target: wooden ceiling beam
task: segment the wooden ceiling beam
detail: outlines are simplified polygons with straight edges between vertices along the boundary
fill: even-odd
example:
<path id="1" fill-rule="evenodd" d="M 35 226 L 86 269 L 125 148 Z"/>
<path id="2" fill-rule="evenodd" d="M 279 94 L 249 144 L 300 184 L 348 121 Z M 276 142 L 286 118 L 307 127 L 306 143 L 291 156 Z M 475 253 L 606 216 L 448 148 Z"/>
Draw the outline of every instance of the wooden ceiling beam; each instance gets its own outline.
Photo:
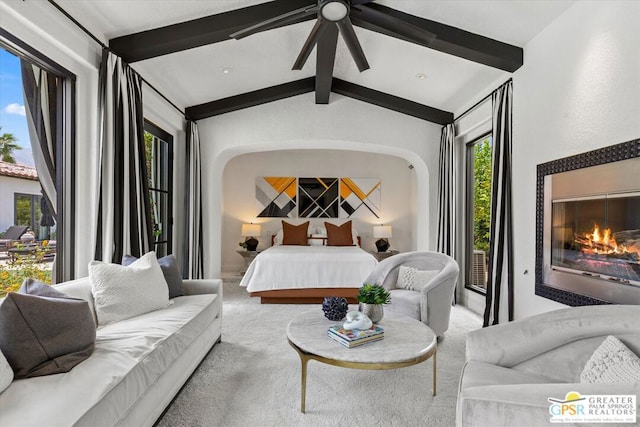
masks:
<path id="1" fill-rule="evenodd" d="M 306 93 L 313 92 L 315 87 L 315 77 L 310 77 L 303 79 L 294 81 L 246 93 L 225 98 L 202 104 L 189 107 L 185 109 L 185 115 L 191 120 L 198 120 L 271 102 Z"/>
<path id="2" fill-rule="evenodd" d="M 362 9 L 370 8 L 391 16 L 435 34 L 436 38 L 431 42 L 427 44 L 422 40 L 401 35 L 358 18 L 355 13 L 351 18 L 353 24 L 363 28 L 416 44 L 445 53 L 506 71 L 513 72 L 523 65 L 523 49 L 519 47 L 502 42 L 454 27 L 406 13 L 380 4 L 368 3 L 357 7 Z"/>
<path id="3" fill-rule="evenodd" d="M 315 87 L 316 93 L 316 104 L 328 104 L 331 91 L 338 36 L 338 28 L 334 25 L 329 25 L 325 30 L 316 47 L 317 54 Z"/>
<path id="4" fill-rule="evenodd" d="M 230 112 L 263 104 L 314 91 L 315 81 L 314 77 L 303 79 L 262 89 L 202 104 L 189 107 L 185 110 L 187 117 L 191 120 L 199 120 Z M 368 88 L 339 79 L 333 78 L 331 88 L 332 92 L 418 118 L 441 125 L 453 122 L 453 113 L 441 110 Z"/>
<path id="5" fill-rule="evenodd" d="M 316 0 L 277 0 L 171 25 L 110 39 L 109 48 L 129 63 L 135 62 L 206 45 L 230 40 L 229 35 L 235 32 L 305 6 L 312 6 L 316 4 Z M 316 19 L 316 14 L 300 18 L 295 23 Z"/>

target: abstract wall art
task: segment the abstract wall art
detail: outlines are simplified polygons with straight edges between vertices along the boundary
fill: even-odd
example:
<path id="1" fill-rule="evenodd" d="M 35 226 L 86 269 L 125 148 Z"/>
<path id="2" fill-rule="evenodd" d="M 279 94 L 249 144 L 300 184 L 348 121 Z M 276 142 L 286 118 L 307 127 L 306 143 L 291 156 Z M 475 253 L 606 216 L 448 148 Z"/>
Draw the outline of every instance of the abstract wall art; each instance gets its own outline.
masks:
<path id="1" fill-rule="evenodd" d="M 279 177 L 256 177 L 256 201 L 258 213 L 257 217 L 322 218 L 361 218 L 370 217 L 379 218 L 381 210 L 381 178 L 359 178 Z"/>
<path id="2" fill-rule="evenodd" d="M 285 217 L 294 218 L 297 214 L 297 178 L 293 177 L 256 177 L 256 202 L 258 210 L 258 217 Z"/>

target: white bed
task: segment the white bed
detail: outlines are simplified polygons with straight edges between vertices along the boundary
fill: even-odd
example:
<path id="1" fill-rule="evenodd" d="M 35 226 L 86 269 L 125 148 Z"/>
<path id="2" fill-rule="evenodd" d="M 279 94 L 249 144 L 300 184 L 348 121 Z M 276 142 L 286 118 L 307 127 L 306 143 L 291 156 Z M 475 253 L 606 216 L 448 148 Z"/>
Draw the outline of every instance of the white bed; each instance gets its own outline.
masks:
<path id="1" fill-rule="evenodd" d="M 357 246 L 299 246 L 277 245 L 269 248 L 259 254 L 250 265 L 239 286 L 245 286 L 252 296 L 261 296 L 263 302 L 279 303 L 288 302 L 320 302 L 323 296 L 342 296 L 353 298 L 365 279 L 377 264 L 375 257 Z"/>

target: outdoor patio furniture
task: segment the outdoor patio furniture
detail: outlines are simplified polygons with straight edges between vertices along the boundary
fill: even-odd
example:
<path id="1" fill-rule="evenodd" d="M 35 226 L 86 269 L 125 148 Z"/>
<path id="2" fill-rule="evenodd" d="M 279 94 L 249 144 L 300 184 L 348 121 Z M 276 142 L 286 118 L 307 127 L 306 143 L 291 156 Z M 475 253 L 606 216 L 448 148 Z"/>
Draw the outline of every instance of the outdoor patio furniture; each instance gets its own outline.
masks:
<path id="1" fill-rule="evenodd" d="M 0 250 L 6 250 L 10 248 L 16 242 L 20 242 L 20 237 L 28 230 L 28 226 L 10 226 L 3 235 L 0 239 Z"/>

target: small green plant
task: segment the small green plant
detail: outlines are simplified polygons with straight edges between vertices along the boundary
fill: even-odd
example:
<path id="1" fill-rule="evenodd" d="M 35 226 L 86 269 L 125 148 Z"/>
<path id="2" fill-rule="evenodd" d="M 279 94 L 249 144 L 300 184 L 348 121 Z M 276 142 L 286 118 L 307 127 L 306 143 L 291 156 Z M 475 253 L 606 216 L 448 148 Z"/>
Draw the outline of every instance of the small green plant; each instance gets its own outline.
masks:
<path id="1" fill-rule="evenodd" d="M 33 256 L 23 257 L 19 257 L 4 264 L 0 264 L 0 298 L 4 297 L 9 292 L 16 292 L 21 286 L 23 281 L 27 278 L 32 278 L 48 284 L 51 282 L 51 271 L 44 268 L 42 263 L 45 251 L 38 249 Z"/>
<path id="2" fill-rule="evenodd" d="M 379 285 L 375 284 L 365 283 L 359 290 L 357 297 L 356 295 L 357 300 L 361 303 L 372 304 L 388 304 L 390 301 L 390 293 L 386 289 Z"/>

